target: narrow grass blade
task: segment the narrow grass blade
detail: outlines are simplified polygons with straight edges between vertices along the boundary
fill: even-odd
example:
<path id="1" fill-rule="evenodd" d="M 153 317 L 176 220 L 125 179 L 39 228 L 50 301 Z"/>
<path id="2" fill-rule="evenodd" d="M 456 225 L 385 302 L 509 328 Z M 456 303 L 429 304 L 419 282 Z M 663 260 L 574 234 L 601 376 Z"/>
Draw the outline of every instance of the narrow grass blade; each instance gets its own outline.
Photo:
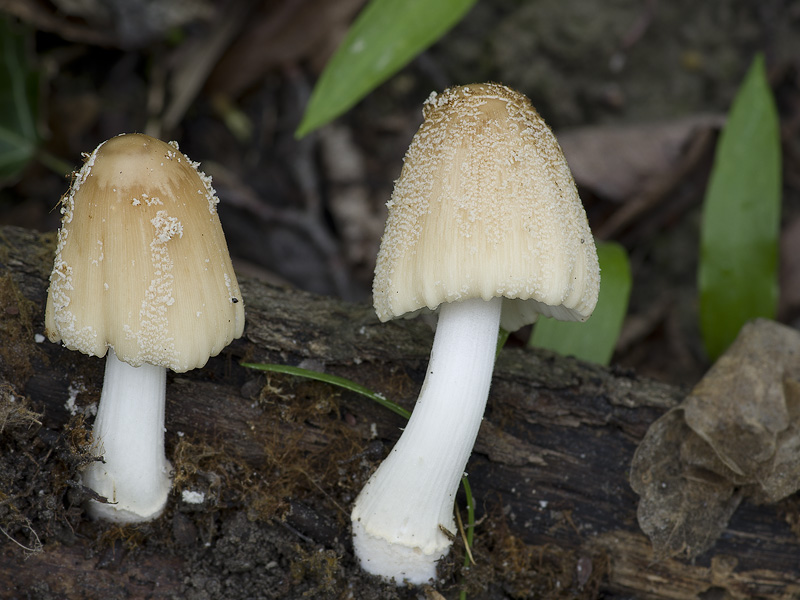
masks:
<path id="1" fill-rule="evenodd" d="M 467 509 L 467 520 L 464 558 L 463 567 L 468 568 L 475 562 L 471 550 L 473 545 L 475 524 L 475 506 L 474 499 L 468 479 L 465 474 L 460 481 L 465 492 Z M 461 589 L 459 596 L 459 600 L 467 600 L 467 593 L 465 589 Z"/>
<path id="2" fill-rule="evenodd" d="M 343 42 L 327 65 L 313 91 L 307 108 L 296 135 L 301 137 L 332 120 L 349 109 L 376 87 L 391 76 L 443 35 L 465 15 L 476 0 L 371 0 L 356 19 Z"/>
<path id="3" fill-rule="evenodd" d="M 605 365 L 609 365 L 626 314 L 632 282 L 630 267 L 625 248 L 615 243 L 601 243 L 597 248 L 601 271 L 601 282 L 598 302 L 593 314 L 586 322 L 565 322 L 547 318 L 541 319 L 536 323 L 528 345 L 552 350 L 566 356 L 571 355 L 584 360 Z"/>
<path id="4" fill-rule="evenodd" d="M 465 493 L 467 506 L 467 522 L 466 533 L 467 543 L 470 548 L 472 547 L 474 538 L 475 512 L 475 504 L 471 489 L 467 476 L 465 475 L 461 481 Z M 468 553 L 465 557 L 465 561 L 464 566 L 469 566 L 470 562 L 470 556 Z"/>
<path id="5" fill-rule="evenodd" d="M 703 205 L 700 259 L 698 278 L 700 301 L 700 326 L 707 353 L 713 359 L 719 356 L 735 338 L 744 322 L 757 317 L 775 318 L 778 297 L 778 250 L 781 192 L 781 154 L 779 124 L 775 102 L 768 84 L 763 56 L 755 58 L 735 99 L 717 146 L 715 161 Z"/>
<path id="6" fill-rule="evenodd" d="M 242 366 L 253 369 L 268 372 L 287 374 L 323 382 L 355 392 L 369 398 L 388 409 L 407 419 L 411 416 L 410 412 L 379 394 L 372 391 L 364 386 L 342 377 L 291 366 L 276 364 L 252 363 L 242 363 Z"/>

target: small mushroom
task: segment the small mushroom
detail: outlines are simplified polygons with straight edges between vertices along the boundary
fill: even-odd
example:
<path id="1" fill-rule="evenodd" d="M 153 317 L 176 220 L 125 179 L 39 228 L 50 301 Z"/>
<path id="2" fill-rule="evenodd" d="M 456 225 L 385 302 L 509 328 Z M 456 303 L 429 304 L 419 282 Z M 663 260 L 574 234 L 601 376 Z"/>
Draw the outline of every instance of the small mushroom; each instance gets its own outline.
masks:
<path id="1" fill-rule="evenodd" d="M 89 355 L 107 357 L 104 382 L 93 434 L 101 462 L 94 462 L 82 472 L 83 483 L 108 500 L 108 504 L 91 500 L 87 509 L 95 517 L 118 522 L 134 522 L 154 519 L 163 511 L 171 486 L 171 466 L 164 453 L 164 427 L 166 368 L 179 372 L 201 367 L 244 331 L 244 306 L 217 212 L 218 199 L 208 178 L 173 143 L 166 143 L 144 134 L 123 134 L 100 144 L 87 158 L 61 201 L 62 220 L 46 306 L 46 334 L 50 340 Z"/>
<path id="2" fill-rule="evenodd" d="M 599 285 L 599 266 L 593 238 L 569 168 L 555 137 L 525 96 L 502 85 L 474 84 L 432 94 L 423 107 L 424 122 L 412 141 L 388 206 L 389 214 L 377 261 L 373 289 L 374 307 L 381 321 L 426 310 L 440 312 L 426 376 L 412 415 L 398 442 L 359 494 L 351 514 L 356 554 L 364 570 L 398 582 L 424 583 L 436 576 L 436 562 L 449 552 L 455 530 L 453 511 L 455 495 L 480 426 L 490 387 L 499 326 L 512 331 L 536 320 L 539 314 L 565 320 L 586 320 L 595 307 Z"/>

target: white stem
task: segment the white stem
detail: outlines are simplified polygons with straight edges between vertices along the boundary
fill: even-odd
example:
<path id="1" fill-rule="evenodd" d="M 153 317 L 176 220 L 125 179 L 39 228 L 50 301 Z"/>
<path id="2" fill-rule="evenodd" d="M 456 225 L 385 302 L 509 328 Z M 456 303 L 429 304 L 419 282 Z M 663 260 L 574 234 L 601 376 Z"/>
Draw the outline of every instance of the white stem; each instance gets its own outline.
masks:
<path id="1" fill-rule="evenodd" d="M 166 368 L 147 364 L 135 368 L 118 359 L 112 348 L 108 350 L 102 394 L 93 432 L 98 455 L 103 457 L 104 462 L 94 462 L 83 471 L 82 478 L 84 484 L 108 500 L 109 504 L 91 501 L 88 510 L 93 517 L 116 522 L 141 522 L 157 518 L 164 508 L 171 486 L 171 465 L 165 458 L 164 439 Z"/>
<path id="2" fill-rule="evenodd" d="M 411 418 L 396 445 L 368 482 L 357 499 L 351 517 L 353 526 L 355 551 L 364 570 L 401 583 L 404 579 L 415 584 L 423 583 L 436 576 L 436 562 L 449 552 L 451 541 L 441 528 L 456 534 L 453 515 L 454 499 L 482 420 L 492 375 L 502 302 L 501 297 L 487 301 L 475 299 L 442 305 L 425 380 Z"/>

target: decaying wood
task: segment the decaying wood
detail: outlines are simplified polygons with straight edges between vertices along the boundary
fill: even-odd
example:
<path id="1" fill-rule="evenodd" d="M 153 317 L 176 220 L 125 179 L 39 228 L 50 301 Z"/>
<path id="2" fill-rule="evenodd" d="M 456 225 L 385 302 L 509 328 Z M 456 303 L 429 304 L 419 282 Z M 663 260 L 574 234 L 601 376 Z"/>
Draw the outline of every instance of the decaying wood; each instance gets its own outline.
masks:
<path id="1" fill-rule="evenodd" d="M 54 238 L 15 228 L 0 228 L 0 336 L 0 385 L 17 405 L 34 411 L 38 424 L 0 426 L 0 450 L 31 466 L 33 481 L 64 490 L 49 514 L 34 497 L 51 492 L 0 479 L 0 583 L 0 597 L 135 597 L 168 598 L 300 597 L 413 598 L 418 592 L 382 585 L 358 572 L 348 540 L 348 504 L 399 434 L 403 419 L 356 394 L 279 375 L 266 375 L 241 367 L 242 360 L 299 365 L 350 378 L 411 408 L 421 382 L 432 338 L 430 328 L 420 320 L 379 323 L 370 308 L 250 280 L 240 281 L 248 313 L 245 334 L 203 369 L 168 377 L 167 448 L 180 474 L 166 514 L 154 525 L 125 531 L 86 521 L 76 501 L 82 493 L 74 476 L 78 458 L 64 453 L 78 422 L 69 409 L 70 389 L 79 409 L 97 401 L 104 363 L 34 338 L 43 332 L 43 311 Z M 651 422 L 683 398 L 685 390 L 546 353 L 506 347 L 498 359 L 487 413 L 468 470 L 478 509 L 474 551 L 477 563 L 468 578 L 470 598 L 587 597 L 687 598 L 700 596 L 789 598 L 800 594 L 800 545 L 790 526 L 797 513 L 790 500 L 777 506 L 741 505 L 719 542 L 694 562 L 655 557 L 636 520 L 637 497 L 627 482 L 632 453 Z M 456 556 L 439 591 L 447 598 L 459 597 L 461 553 Z M 252 547 L 274 554 L 272 562 L 229 558 L 232 548 Z M 200 486 L 207 492 L 207 505 L 194 508 L 182 501 L 178 491 Z M 246 591 L 258 579 L 261 592 Z M 43 547 L 35 551 L 33 530 Z"/>

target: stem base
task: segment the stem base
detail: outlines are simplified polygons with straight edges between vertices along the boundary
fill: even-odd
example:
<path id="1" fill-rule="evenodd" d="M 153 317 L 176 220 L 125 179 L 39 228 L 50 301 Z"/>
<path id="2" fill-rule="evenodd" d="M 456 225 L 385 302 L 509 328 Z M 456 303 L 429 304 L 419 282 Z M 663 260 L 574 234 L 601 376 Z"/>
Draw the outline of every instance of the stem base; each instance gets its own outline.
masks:
<path id="1" fill-rule="evenodd" d="M 171 465 L 164 455 L 164 427 L 166 368 L 147 364 L 135 368 L 118 359 L 113 350 L 108 350 L 102 394 L 93 432 L 97 454 L 103 457 L 103 462 L 94 462 L 82 471 L 82 483 L 109 500 L 107 504 L 90 499 L 86 509 L 93 518 L 122 523 L 130 523 L 154 520 L 164 510 L 171 487 Z"/>

